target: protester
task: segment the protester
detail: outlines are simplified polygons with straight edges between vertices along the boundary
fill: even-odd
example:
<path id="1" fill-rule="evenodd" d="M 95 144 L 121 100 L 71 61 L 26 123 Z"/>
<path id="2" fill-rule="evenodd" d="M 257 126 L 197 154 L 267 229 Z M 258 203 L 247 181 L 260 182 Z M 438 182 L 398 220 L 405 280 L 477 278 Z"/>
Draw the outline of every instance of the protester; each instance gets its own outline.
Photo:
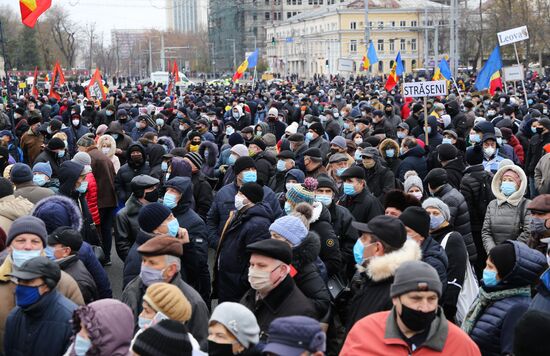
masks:
<path id="1" fill-rule="evenodd" d="M 208 354 L 214 356 L 224 356 L 242 354 L 248 354 L 252 355 L 255 346 L 259 341 L 260 328 L 253 313 L 248 309 L 240 304 L 232 302 L 225 302 L 218 305 L 213 311 L 209 321 L 208 336 Z"/>
<path id="2" fill-rule="evenodd" d="M 11 169 L 10 174 L 10 180 L 15 186 L 14 197 L 22 197 L 35 204 L 44 198 L 54 195 L 53 191 L 47 188 L 35 184 L 33 180 L 33 174 L 31 168 L 27 165 L 23 163 L 15 163 Z"/>
<path id="3" fill-rule="evenodd" d="M 275 319 L 269 326 L 268 339 L 263 352 L 272 355 L 282 356 L 287 355 L 303 355 L 304 353 L 313 356 L 323 356 L 326 349 L 326 335 L 321 329 L 318 322 L 314 319 L 304 316 L 290 316 Z"/>

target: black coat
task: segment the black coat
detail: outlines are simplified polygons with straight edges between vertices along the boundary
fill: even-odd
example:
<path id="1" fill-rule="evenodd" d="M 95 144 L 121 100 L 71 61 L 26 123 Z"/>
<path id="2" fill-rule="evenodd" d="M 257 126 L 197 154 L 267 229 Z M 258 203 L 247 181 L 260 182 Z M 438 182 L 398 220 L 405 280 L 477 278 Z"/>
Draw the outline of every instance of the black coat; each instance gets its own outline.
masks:
<path id="1" fill-rule="evenodd" d="M 211 206 L 214 198 L 212 187 L 208 181 L 206 177 L 202 172 L 198 171 L 191 176 L 193 187 L 193 195 L 195 203 L 195 207 L 194 209 L 199 216 L 206 222 L 206 217 Z"/>
<path id="2" fill-rule="evenodd" d="M 115 245 L 118 256 L 124 262 L 132 245 L 135 241 L 139 230 L 138 215 L 141 208 L 144 205 L 132 194 L 126 202 L 125 207 L 118 212 L 115 218 L 114 230 L 115 238 Z"/>
<path id="3" fill-rule="evenodd" d="M 62 270 L 71 276 L 77 283 L 82 294 L 85 303 L 88 304 L 98 299 L 99 299 L 98 290 L 94 280 L 90 273 L 87 269 L 83 262 L 79 259 L 77 255 L 73 255 L 56 261 Z"/>
<path id="4" fill-rule="evenodd" d="M 233 211 L 230 216 L 231 220 L 220 240 L 217 250 L 216 263 L 214 270 L 214 281 L 213 285 L 214 291 L 213 295 L 218 297 L 220 303 L 225 301 L 238 302 L 250 287 L 248 280 L 248 269 L 250 253 L 246 252 L 246 246 L 258 241 L 270 238 L 269 227 L 273 220 L 270 208 L 261 204 L 257 204 L 243 211 Z"/>
<path id="5" fill-rule="evenodd" d="M 56 152 L 51 151 L 46 147 L 36 158 L 33 165 L 40 162 L 49 162 L 52 170 L 52 176 L 49 178 L 59 178 L 59 168 L 62 163 L 69 158 L 64 157 L 62 158 L 58 157 Z"/>
<path id="6" fill-rule="evenodd" d="M 240 303 L 252 311 L 256 317 L 260 330 L 260 342 L 266 342 L 268 333 L 269 326 L 274 319 L 282 317 L 299 315 L 316 318 L 317 314 L 313 304 L 300 290 L 296 285 L 293 279 L 288 274 L 285 279 L 263 299 L 256 299 L 256 291 L 252 289 L 248 290 L 241 300 Z"/>
<path id="7" fill-rule="evenodd" d="M 482 228 L 488 203 L 494 199 L 494 196 L 492 192 L 489 178 L 492 174 L 486 171 L 485 171 L 482 164 L 471 166 L 467 168 L 461 182 L 460 191 L 464 197 L 468 206 L 471 229 L 474 232 L 480 232 Z M 483 198 L 484 194 L 487 196 L 485 203 Z M 485 180 L 485 191 L 483 194 L 484 184 Z"/>
<path id="8" fill-rule="evenodd" d="M 385 195 L 388 191 L 395 189 L 395 177 L 393 173 L 390 169 L 386 167 L 379 161 L 377 161 L 374 167 L 370 169 L 365 169 L 366 182 L 370 192 L 383 203 Z"/>
<path id="9" fill-rule="evenodd" d="M 149 175 L 150 171 L 149 165 L 146 161 L 146 155 L 145 150 L 141 144 L 133 144 L 128 148 L 127 155 L 127 163 L 122 166 L 117 173 L 115 179 L 115 188 L 118 195 L 118 202 L 126 202 L 130 196 L 132 191 L 131 188 L 131 180 L 135 177 L 142 174 Z M 142 152 L 143 160 L 142 164 L 136 165 L 130 158 L 130 153 L 135 150 L 139 150 Z"/>
<path id="10" fill-rule="evenodd" d="M 404 154 L 400 156 L 402 161 L 398 169 L 397 174 L 398 179 L 404 182 L 404 176 L 406 172 L 412 170 L 416 171 L 419 177 L 423 180 L 428 173 L 427 166 L 427 161 L 425 155 L 425 150 L 419 146 L 415 146 L 408 151 Z"/>
<path id="11" fill-rule="evenodd" d="M 427 263 L 432 266 L 436 270 L 442 284 L 442 293 L 444 293 L 446 289 L 447 283 L 447 277 L 448 259 L 445 251 L 439 243 L 430 237 L 425 238 L 421 245 L 422 255 L 422 261 Z"/>
<path id="12" fill-rule="evenodd" d="M 526 158 L 526 162 L 525 166 L 527 175 L 533 177 L 535 168 L 538 162 L 544 153 L 543 147 L 550 142 L 550 133 L 540 134 L 536 134 L 530 139 L 527 153 Z"/>
<path id="13" fill-rule="evenodd" d="M 464 173 L 463 173 L 466 167 L 462 160 L 459 158 L 457 158 L 451 161 L 450 161 L 443 167 L 447 173 L 448 179 L 448 183 L 459 191 L 462 178 Z"/>
<path id="14" fill-rule="evenodd" d="M 320 257 L 326 267 L 329 276 L 330 276 L 340 273 L 342 264 L 341 257 L 340 247 L 338 238 L 334 232 L 331 222 L 331 218 L 329 210 L 317 201 L 313 205 L 313 215 L 310 221 L 310 231 L 314 232 L 319 236 L 321 244 L 320 253 Z"/>
<path id="15" fill-rule="evenodd" d="M 253 157 L 256 166 L 257 172 L 257 183 L 261 185 L 267 185 L 269 181 L 270 177 L 272 177 L 275 173 L 275 169 L 276 159 L 271 152 L 264 152 L 259 153 Z"/>
<path id="16" fill-rule="evenodd" d="M 341 255 L 341 262 L 342 268 L 345 268 L 345 273 L 347 278 L 351 278 L 353 276 L 355 269 L 355 261 L 353 253 L 353 248 L 358 237 L 358 233 L 351 223 L 356 220 L 347 208 L 337 205 L 334 200 L 328 209 L 331 215 L 331 223 L 339 243 Z"/>
<path id="17" fill-rule="evenodd" d="M 346 196 L 341 200 L 339 204 L 347 208 L 352 214 L 356 221 L 364 223 L 368 223 L 372 218 L 379 215 L 383 215 L 383 209 L 381 204 L 379 200 L 377 199 L 365 188 L 362 192 L 354 196 Z"/>

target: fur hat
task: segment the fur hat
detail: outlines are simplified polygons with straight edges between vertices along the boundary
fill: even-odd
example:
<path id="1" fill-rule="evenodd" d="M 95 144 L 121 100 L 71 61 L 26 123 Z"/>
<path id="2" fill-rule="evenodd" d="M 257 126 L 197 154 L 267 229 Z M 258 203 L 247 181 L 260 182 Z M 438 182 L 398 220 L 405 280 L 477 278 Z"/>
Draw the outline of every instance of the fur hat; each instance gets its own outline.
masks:
<path id="1" fill-rule="evenodd" d="M 384 209 L 389 208 L 387 207 L 392 207 L 400 211 L 404 211 L 407 207 L 414 206 L 420 207 L 421 203 L 415 197 L 400 190 L 390 190 L 385 196 L 384 205 Z"/>

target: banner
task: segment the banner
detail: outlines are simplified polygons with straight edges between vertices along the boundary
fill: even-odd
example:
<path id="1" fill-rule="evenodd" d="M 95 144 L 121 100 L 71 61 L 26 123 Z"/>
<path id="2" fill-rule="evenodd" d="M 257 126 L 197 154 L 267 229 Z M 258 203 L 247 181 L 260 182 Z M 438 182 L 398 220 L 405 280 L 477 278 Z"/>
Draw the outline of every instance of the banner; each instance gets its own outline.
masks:
<path id="1" fill-rule="evenodd" d="M 91 99 L 93 97 L 98 98 L 102 97 L 102 100 L 106 100 L 106 96 L 107 90 L 103 84 L 102 78 L 99 69 L 96 68 L 94 73 L 86 90 L 87 99 Z"/>
<path id="2" fill-rule="evenodd" d="M 60 95 L 57 91 L 57 87 L 58 88 L 65 84 L 65 80 L 63 72 L 58 61 L 56 61 L 53 72 L 52 77 L 52 79 L 50 87 L 49 97 L 52 97 L 57 99 L 58 100 L 62 99 Z"/>

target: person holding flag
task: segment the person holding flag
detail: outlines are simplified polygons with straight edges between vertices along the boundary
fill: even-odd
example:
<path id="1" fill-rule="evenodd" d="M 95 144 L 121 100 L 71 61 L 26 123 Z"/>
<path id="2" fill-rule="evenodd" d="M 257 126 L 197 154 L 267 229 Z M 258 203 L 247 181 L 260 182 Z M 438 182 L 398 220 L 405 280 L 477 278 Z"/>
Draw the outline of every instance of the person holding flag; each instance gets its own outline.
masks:
<path id="1" fill-rule="evenodd" d="M 493 95 L 498 90 L 502 90 L 503 86 L 502 80 L 500 75 L 500 71 L 502 68 L 502 62 L 500 53 L 499 46 L 496 46 L 489 57 L 487 61 L 481 70 L 478 74 L 476 81 L 474 85 L 477 90 L 489 89 L 490 94 Z"/>

